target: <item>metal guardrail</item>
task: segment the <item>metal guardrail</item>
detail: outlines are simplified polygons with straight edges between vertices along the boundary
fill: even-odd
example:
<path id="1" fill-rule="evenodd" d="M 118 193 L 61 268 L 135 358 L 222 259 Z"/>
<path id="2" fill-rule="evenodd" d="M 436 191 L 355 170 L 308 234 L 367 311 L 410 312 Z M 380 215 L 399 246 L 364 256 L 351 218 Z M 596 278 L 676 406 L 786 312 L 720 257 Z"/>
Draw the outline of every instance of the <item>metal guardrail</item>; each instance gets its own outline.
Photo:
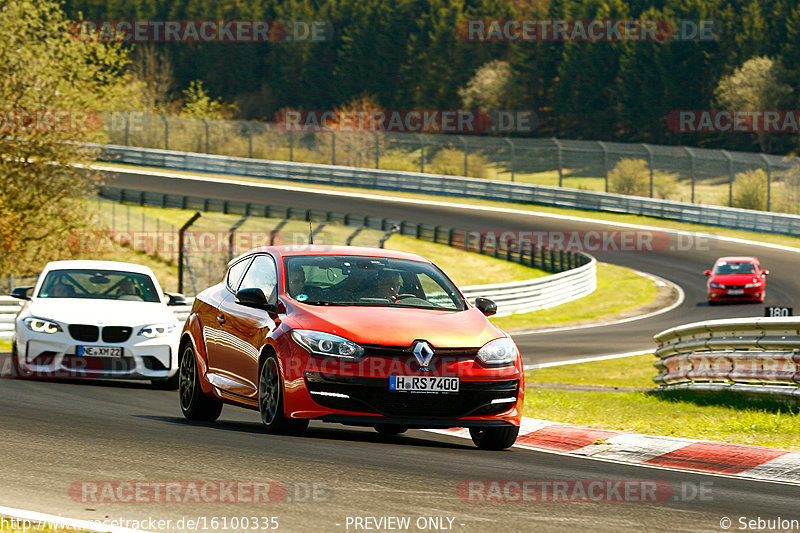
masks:
<path id="1" fill-rule="evenodd" d="M 593 257 L 589 262 L 580 267 L 544 277 L 523 281 L 462 287 L 462 291 L 467 298 L 471 300 L 479 296 L 490 298 L 498 304 L 498 316 L 504 316 L 515 313 L 528 312 L 544 309 L 572 301 L 591 294 L 597 288 L 596 271 L 596 261 Z"/>
<path id="2" fill-rule="evenodd" d="M 800 236 L 800 216 L 709 205 L 704 205 L 593 191 L 561 188 L 504 181 L 397 171 L 252 159 L 134 147 L 107 145 L 100 147 L 99 160 L 104 161 L 188 171 L 210 172 L 278 180 L 287 180 L 330 185 L 378 189 L 545 205 L 567 208 L 634 214 L 669 220 L 745 230 Z"/>
<path id="3" fill-rule="evenodd" d="M 660 359 L 654 363 L 659 373 L 654 379 L 660 389 L 713 391 L 730 390 L 800 399 L 800 318 L 794 317 L 776 318 L 749 318 L 716 320 L 683 325 L 661 332 L 654 337 L 659 347 L 654 354 Z"/>

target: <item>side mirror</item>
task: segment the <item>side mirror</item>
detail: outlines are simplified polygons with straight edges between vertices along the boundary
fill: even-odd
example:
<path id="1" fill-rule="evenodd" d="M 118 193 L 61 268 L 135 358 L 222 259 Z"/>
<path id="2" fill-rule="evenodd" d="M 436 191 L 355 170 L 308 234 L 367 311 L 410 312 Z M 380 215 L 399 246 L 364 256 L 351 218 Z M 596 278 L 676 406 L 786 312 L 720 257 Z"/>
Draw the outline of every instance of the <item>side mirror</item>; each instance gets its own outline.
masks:
<path id="1" fill-rule="evenodd" d="M 762 272 L 762 277 L 766 277 L 769 273 L 769 270 L 767 269 L 763 269 Z"/>
<path id="2" fill-rule="evenodd" d="M 179 306 L 188 305 L 184 295 L 179 293 L 164 293 L 168 298 L 167 306 Z"/>
<path id="3" fill-rule="evenodd" d="M 274 313 L 278 313 L 278 302 L 276 289 L 272 291 L 268 300 L 261 288 L 246 288 L 238 291 L 235 296 L 235 302 L 241 305 L 263 310 Z"/>
<path id="4" fill-rule="evenodd" d="M 497 310 L 497 306 L 495 302 L 488 298 L 478 297 L 475 301 L 475 306 L 486 316 L 490 316 L 496 314 Z"/>
<path id="5" fill-rule="evenodd" d="M 705 270 L 704 273 L 705 276 L 710 276 L 711 274 L 711 270 Z"/>
<path id="6" fill-rule="evenodd" d="M 28 292 L 34 288 L 33 286 L 19 286 L 21 287 L 16 287 L 11 290 L 10 296 L 18 299 L 25 300 L 30 300 L 31 298 L 28 293 Z"/>

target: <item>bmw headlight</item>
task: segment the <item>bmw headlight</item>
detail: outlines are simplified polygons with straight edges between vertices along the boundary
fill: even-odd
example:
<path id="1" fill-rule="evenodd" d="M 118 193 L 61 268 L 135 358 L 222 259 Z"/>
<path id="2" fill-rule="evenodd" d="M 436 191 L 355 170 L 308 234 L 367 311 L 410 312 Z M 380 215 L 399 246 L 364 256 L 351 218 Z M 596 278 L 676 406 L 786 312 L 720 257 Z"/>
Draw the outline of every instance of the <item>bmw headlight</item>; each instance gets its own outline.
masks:
<path id="1" fill-rule="evenodd" d="M 504 337 L 486 343 L 479 351 L 477 356 L 480 361 L 487 365 L 505 365 L 515 363 L 517 355 L 517 348 L 512 338 Z"/>
<path id="2" fill-rule="evenodd" d="M 175 330 L 175 326 L 172 324 L 168 324 L 156 324 L 145 326 L 138 331 L 138 335 L 143 336 L 147 338 L 153 338 L 162 337 L 171 334 Z"/>
<path id="3" fill-rule="evenodd" d="M 62 329 L 56 322 L 34 317 L 30 317 L 23 320 L 26 327 L 30 330 L 39 333 L 53 334 L 62 331 Z"/>
<path id="4" fill-rule="evenodd" d="M 311 353 L 319 355 L 347 358 L 359 358 L 365 352 L 361 346 L 345 338 L 330 334 L 311 330 L 295 329 L 291 333 L 293 339 Z"/>

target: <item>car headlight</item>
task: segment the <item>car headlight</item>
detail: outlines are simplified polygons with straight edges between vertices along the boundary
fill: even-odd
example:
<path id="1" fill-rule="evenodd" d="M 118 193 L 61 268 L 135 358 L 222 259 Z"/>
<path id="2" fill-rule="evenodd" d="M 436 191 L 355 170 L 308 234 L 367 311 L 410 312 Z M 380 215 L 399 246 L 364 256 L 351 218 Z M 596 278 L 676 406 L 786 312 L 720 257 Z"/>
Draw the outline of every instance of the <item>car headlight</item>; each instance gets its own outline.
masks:
<path id="1" fill-rule="evenodd" d="M 26 327 L 30 330 L 39 333 L 53 334 L 62 331 L 60 325 L 52 321 L 34 317 L 30 317 L 23 320 Z"/>
<path id="2" fill-rule="evenodd" d="M 725 285 L 713 282 L 709 282 L 709 287 L 714 288 L 721 288 L 719 289 L 725 288 Z"/>
<path id="3" fill-rule="evenodd" d="M 162 337 L 170 334 L 175 330 L 175 326 L 172 324 L 155 324 L 151 325 L 145 326 L 138 331 L 138 335 L 143 336 L 147 338 L 153 338 Z"/>
<path id="4" fill-rule="evenodd" d="M 744 285 L 745 288 L 752 288 L 759 287 L 760 285 L 760 283 L 752 283 Z"/>
<path id="5" fill-rule="evenodd" d="M 504 337 L 486 343 L 479 351 L 477 356 L 480 361 L 487 365 L 507 365 L 515 362 L 517 355 L 517 348 L 512 338 Z"/>
<path id="6" fill-rule="evenodd" d="M 322 332 L 309 330 L 295 329 L 291 333 L 293 339 L 311 353 L 319 355 L 347 358 L 357 358 L 364 354 L 364 349 L 359 345 L 345 338 Z"/>

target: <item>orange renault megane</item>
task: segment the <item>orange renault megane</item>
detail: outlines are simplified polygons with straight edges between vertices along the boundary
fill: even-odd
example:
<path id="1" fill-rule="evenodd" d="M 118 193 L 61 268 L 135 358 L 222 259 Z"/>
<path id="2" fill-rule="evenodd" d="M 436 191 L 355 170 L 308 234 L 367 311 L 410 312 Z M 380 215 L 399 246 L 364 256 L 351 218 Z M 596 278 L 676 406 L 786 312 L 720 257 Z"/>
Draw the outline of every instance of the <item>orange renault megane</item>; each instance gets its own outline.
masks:
<path id="1" fill-rule="evenodd" d="M 522 363 L 519 352 L 511 338 L 485 318 L 496 312 L 496 304 L 482 297 L 469 304 L 451 280 L 429 260 L 414 254 L 360 247 L 302 246 L 256 248 L 231 261 L 222 282 L 198 294 L 181 336 L 179 394 L 181 410 L 188 420 L 216 420 L 224 402 L 258 410 L 268 431 L 301 434 L 312 420 L 373 427 L 382 434 L 399 434 L 410 428 L 467 427 L 478 448 L 503 449 L 511 446 L 518 435 L 524 388 Z"/>

